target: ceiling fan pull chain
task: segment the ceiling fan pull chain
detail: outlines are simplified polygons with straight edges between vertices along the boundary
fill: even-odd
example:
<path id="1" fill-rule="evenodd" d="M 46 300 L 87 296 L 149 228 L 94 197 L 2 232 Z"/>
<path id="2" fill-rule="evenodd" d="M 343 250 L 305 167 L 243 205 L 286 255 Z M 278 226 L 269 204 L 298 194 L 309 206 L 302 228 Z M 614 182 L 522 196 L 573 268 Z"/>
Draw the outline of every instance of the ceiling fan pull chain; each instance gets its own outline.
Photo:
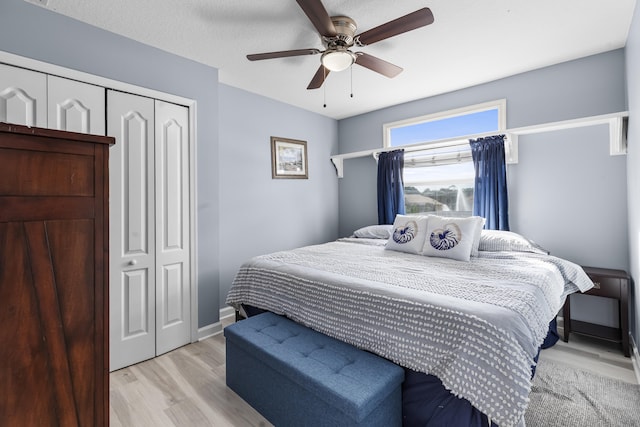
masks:
<path id="1" fill-rule="evenodd" d="M 326 108 L 326 84 L 324 84 L 323 87 L 323 108 Z M 326 79 L 326 69 L 327 68 L 323 67 L 323 71 L 324 77 L 323 81 L 327 80 Z"/>
<path id="2" fill-rule="evenodd" d="M 353 67 L 350 67 L 350 97 L 353 98 Z"/>

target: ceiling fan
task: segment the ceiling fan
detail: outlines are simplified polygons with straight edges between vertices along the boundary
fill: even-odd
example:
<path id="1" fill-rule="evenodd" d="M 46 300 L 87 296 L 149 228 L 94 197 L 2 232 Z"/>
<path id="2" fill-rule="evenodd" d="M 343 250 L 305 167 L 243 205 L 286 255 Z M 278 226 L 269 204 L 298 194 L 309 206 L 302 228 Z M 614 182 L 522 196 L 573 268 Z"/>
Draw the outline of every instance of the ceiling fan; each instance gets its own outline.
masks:
<path id="1" fill-rule="evenodd" d="M 363 47 L 394 36 L 428 25 L 434 22 L 433 14 L 429 8 L 423 8 L 364 32 L 356 35 L 357 26 L 354 20 L 345 16 L 336 16 L 330 17 L 320 0 L 296 0 L 320 35 L 325 46 L 325 51 L 312 48 L 272 52 L 246 55 L 250 61 L 297 56 L 321 54 L 321 65 L 306 89 L 316 89 L 321 87 L 329 73 L 345 70 L 355 63 L 392 79 L 404 69 L 393 64 L 363 52 L 353 52 L 349 50 L 354 46 Z"/>

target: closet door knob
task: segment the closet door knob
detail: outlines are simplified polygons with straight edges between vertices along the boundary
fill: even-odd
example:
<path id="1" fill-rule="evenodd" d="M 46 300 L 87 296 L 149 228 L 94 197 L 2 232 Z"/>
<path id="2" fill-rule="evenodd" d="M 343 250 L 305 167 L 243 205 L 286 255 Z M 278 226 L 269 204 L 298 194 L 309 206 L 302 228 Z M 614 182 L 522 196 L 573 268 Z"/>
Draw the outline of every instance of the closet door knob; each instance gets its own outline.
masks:
<path id="1" fill-rule="evenodd" d="M 133 259 L 134 260 L 129 261 L 128 265 L 133 266 L 137 264 L 137 260 Z"/>

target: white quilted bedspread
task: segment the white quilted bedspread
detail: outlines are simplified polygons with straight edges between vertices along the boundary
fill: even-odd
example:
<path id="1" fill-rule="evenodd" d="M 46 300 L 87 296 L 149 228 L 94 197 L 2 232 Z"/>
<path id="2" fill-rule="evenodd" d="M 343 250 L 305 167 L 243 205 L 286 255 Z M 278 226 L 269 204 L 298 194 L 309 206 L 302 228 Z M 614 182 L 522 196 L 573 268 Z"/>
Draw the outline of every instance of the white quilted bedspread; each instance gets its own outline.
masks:
<path id="1" fill-rule="evenodd" d="M 349 239 L 256 257 L 241 266 L 228 295 L 227 303 L 237 308 L 244 303 L 277 313 L 328 335 L 375 353 L 405 367 L 437 376 L 450 391 L 470 402 L 502 427 L 520 424 L 528 403 L 533 359 L 546 335 L 549 323 L 560 309 L 568 293 L 591 288 L 592 283 L 580 267 L 570 262 L 552 256 L 514 252 L 482 252 L 468 262 L 394 252 L 375 244 L 359 244 Z"/>

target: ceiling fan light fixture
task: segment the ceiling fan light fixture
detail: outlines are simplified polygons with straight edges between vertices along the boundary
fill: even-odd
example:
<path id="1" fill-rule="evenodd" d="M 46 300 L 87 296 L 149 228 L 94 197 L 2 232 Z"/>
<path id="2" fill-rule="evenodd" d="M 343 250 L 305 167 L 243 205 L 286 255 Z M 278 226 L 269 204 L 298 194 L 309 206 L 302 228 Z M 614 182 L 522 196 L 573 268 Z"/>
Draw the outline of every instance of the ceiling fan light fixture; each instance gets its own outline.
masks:
<path id="1" fill-rule="evenodd" d="M 309 90 L 321 87 L 330 72 L 338 72 L 350 68 L 354 63 L 389 78 L 393 78 L 401 72 L 402 68 L 364 52 L 353 52 L 349 49 L 355 47 L 364 47 L 430 24 L 435 21 L 430 8 L 424 7 L 413 12 L 395 19 L 356 35 L 357 26 L 354 20 L 346 16 L 329 16 L 321 0 L 297 0 L 298 4 L 316 29 L 326 50 L 322 51 L 318 49 L 298 49 L 246 55 L 247 59 L 251 61 L 308 55 L 321 54 L 321 63 L 307 88 Z M 47 0 L 26 0 L 30 1 L 49 1 Z"/>
<path id="2" fill-rule="evenodd" d="M 342 71 L 348 68 L 355 62 L 356 58 L 355 54 L 345 49 L 346 50 L 329 50 L 323 53 L 321 58 L 321 62 L 324 67 L 331 71 L 335 72 Z"/>

